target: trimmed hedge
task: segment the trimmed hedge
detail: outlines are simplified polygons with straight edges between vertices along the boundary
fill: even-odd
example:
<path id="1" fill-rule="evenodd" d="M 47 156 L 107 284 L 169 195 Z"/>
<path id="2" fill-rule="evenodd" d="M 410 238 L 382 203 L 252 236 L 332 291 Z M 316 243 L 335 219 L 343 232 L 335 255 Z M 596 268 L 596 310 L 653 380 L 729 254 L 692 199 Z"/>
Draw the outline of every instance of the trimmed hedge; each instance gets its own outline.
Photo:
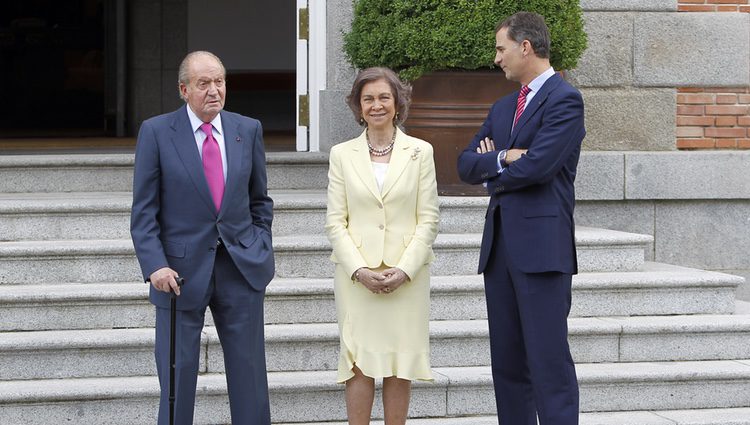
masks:
<path id="1" fill-rule="evenodd" d="M 351 64 L 360 69 L 375 66 L 386 66 L 398 71 L 405 80 L 413 80 L 426 73 L 437 70 L 460 69 L 472 70 L 493 67 L 495 39 L 493 29 L 500 20 L 519 11 L 535 12 L 544 16 L 551 35 L 551 64 L 557 70 L 573 69 L 586 47 L 587 38 L 583 28 L 582 11 L 577 0 L 355 0 L 353 21 L 351 31 L 344 36 L 344 49 Z"/>

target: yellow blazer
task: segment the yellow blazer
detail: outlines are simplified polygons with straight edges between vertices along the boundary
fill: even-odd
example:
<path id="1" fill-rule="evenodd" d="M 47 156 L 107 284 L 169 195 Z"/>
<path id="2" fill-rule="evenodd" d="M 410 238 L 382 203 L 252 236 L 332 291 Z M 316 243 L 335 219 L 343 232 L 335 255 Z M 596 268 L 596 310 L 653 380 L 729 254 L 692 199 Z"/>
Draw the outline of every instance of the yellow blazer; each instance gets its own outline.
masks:
<path id="1" fill-rule="evenodd" d="M 330 154 L 326 231 L 333 248 L 332 261 L 342 266 L 350 276 L 360 267 L 376 268 L 383 264 L 401 269 L 411 278 L 422 268 L 434 259 L 432 244 L 436 238 L 439 214 L 436 179 L 432 145 L 397 130 L 394 147 L 383 185 L 382 192 L 378 190 L 364 131 L 359 137 L 332 147 Z"/>

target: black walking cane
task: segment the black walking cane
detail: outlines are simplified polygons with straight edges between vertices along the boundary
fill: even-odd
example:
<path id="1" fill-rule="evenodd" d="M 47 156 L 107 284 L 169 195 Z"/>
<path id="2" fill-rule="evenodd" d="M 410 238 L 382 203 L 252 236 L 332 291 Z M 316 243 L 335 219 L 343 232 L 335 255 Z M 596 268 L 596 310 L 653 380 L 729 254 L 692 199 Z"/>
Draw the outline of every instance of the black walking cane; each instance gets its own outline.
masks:
<path id="1" fill-rule="evenodd" d="M 174 421 L 175 383 L 175 339 L 176 305 L 176 295 L 174 291 L 170 291 L 170 365 L 169 388 L 169 424 L 174 425 Z M 184 279 L 179 276 L 175 278 L 178 287 L 184 285 Z"/>

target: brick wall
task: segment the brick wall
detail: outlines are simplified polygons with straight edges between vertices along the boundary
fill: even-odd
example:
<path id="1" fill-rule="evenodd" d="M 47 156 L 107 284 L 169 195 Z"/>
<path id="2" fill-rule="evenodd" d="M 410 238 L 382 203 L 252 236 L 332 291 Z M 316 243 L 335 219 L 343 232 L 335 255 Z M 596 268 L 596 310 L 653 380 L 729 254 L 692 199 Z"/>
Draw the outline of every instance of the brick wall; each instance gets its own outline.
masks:
<path id="1" fill-rule="evenodd" d="M 677 149 L 750 149 L 750 88 L 679 88 L 677 96 Z"/>
<path id="2" fill-rule="evenodd" d="M 750 5 L 748 5 L 748 0 L 678 0 L 678 11 L 695 12 L 750 12 Z"/>
<path id="3" fill-rule="evenodd" d="M 676 148 L 681 149 L 750 149 L 750 88 L 745 87 L 737 88 L 678 88 L 677 101 L 677 111 Z M 678 10 L 686 12 L 750 12 L 749 0 L 678 0 Z"/>

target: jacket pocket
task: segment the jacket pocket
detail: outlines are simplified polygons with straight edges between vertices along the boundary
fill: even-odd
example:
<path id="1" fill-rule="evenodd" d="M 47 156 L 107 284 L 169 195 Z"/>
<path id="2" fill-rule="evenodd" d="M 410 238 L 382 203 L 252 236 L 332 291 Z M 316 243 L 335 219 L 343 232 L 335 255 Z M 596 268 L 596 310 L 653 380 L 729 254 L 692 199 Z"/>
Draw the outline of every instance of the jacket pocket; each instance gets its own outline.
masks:
<path id="1" fill-rule="evenodd" d="M 177 258 L 184 258 L 186 254 L 186 246 L 184 243 L 168 241 L 163 241 L 162 244 L 164 251 L 165 255 Z"/>
<path id="2" fill-rule="evenodd" d="M 557 205 L 551 204 L 545 204 L 539 205 L 528 206 L 523 209 L 523 217 L 527 218 L 544 217 L 555 217 L 559 215 L 559 210 Z"/>
<path id="3" fill-rule="evenodd" d="M 238 239 L 239 244 L 245 248 L 248 248 L 254 244 L 259 237 L 261 232 L 258 228 L 257 230 L 254 225 L 253 225 L 239 235 L 237 239 Z"/>

